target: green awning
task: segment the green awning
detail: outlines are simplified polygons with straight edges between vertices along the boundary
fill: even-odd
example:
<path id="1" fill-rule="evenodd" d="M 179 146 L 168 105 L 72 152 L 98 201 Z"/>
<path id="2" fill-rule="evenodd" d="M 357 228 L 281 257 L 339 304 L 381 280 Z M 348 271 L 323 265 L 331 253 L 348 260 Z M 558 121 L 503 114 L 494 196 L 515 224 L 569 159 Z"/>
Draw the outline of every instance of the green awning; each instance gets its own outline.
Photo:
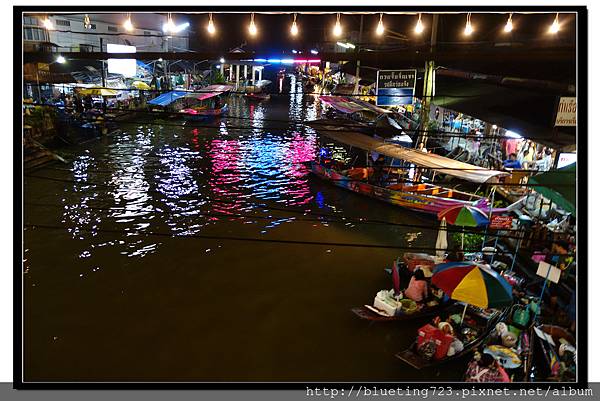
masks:
<path id="1" fill-rule="evenodd" d="M 531 177 L 528 182 L 535 185 L 537 184 L 543 186 L 532 186 L 534 190 L 550 200 L 566 211 L 576 215 L 576 162 L 560 169 L 550 171 Z"/>

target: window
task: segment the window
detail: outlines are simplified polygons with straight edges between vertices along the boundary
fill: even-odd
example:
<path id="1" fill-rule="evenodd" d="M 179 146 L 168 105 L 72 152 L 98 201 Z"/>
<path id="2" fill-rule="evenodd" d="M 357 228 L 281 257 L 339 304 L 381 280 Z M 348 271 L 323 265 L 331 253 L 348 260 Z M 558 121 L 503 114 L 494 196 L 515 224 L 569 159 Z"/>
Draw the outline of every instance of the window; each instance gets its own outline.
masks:
<path id="1" fill-rule="evenodd" d="M 118 32 L 118 28 L 114 26 L 108 26 L 107 28 L 109 32 Z"/>
<path id="2" fill-rule="evenodd" d="M 57 18 L 56 23 L 56 25 L 61 26 L 69 26 L 70 28 L 70 21 L 66 20 L 58 20 Z"/>
<path id="3" fill-rule="evenodd" d="M 32 25 L 37 26 L 39 25 L 38 20 L 37 18 L 25 16 L 23 18 L 23 24 L 26 25 Z"/>
<path id="4" fill-rule="evenodd" d="M 48 41 L 48 34 L 44 29 L 38 28 L 33 28 L 27 27 L 23 29 L 24 35 L 24 40 L 35 41 Z"/>
<path id="5" fill-rule="evenodd" d="M 90 25 L 89 29 L 94 30 L 96 30 L 96 24 L 90 24 Z"/>
<path id="6" fill-rule="evenodd" d="M 93 46 L 89 44 L 80 44 L 79 46 L 80 52 L 93 52 Z"/>
<path id="7" fill-rule="evenodd" d="M 146 35 L 150 35 L 153 34 L 149 31 L 143 31 L 143 34 Z"/>

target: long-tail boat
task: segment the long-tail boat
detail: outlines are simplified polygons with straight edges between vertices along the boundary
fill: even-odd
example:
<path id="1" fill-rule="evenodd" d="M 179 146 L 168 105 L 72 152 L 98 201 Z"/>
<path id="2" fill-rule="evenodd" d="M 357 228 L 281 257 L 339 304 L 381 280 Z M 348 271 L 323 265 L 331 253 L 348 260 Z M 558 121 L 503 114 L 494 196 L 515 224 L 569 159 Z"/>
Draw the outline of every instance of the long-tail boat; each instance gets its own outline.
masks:
<path id="1" fill-rule="evenodd" d="M 386 179 L 374 180 L 375 167 L 353 167 L 324 156 L 320 152 L 318 160 L 310 163 L 310 169 L 313 174 L 338 186 L 360 194 L 415 211 L 434 214 L 453 206 L 460 205 L 475 206 L 487 215 L 490 211 L 490 203 L 486 197 L 432 183 L 412 183 L 404 177 L 409 169 L 399 166 L 386 166 L 380 168 L 380 176 L 387 175 Z M 480 184 L 495 182 L 501 177 L 509 175 L 507 172 L 492 170 L 447 158 L 442 156 L 413 149 L 356 132 L 346 131 L 341 126 L 337 129 L 318 129 L 319 125 L 309 124 L 317 129 L 320 134 L 336 142 L 366 151 L 402 161 L 416 169 L 431 169 L 436 176 L 445 175 Z M 495 214 L 506 213 L 518 207 L 522 199 L 505 208 L 493 208 L 491 212 Z M 391 178 L 396 175 L 395 183 Z"/>

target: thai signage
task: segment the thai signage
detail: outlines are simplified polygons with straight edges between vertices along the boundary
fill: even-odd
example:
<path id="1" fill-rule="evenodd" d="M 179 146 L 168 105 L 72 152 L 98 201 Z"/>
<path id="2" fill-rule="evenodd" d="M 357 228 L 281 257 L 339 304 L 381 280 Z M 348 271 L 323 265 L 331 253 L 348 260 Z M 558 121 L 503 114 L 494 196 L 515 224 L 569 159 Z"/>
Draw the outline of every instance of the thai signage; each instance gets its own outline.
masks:
<path id="1" fill-rule="evenodd" d="M 512 226 L 513 219 L 511 216 L 507 216 L 493 215 L 490 221 L 489 228 L 492 229 L 510 229 Z"/>
<path id="2" fill-rule="evenodd" d="M 555 126 L 576 126 L 576 97 L 561 97 L 559 101 L 555 122 Z"/>
<path id="3" fill-rule="evenodd" d="M 412 104 L 415 90 L 416 76 L 416 70 L 381 70 L 377 72 L 376 103 L 379 106 L 391 106 Z"/>

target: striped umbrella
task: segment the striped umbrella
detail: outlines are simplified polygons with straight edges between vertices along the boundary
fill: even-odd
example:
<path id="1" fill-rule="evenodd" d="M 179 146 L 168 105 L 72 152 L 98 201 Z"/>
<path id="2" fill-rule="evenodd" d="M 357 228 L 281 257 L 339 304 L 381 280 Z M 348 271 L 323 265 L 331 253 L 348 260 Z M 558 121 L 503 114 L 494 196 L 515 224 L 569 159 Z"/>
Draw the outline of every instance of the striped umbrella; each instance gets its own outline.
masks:
<path id="1" fill-rule="evenodd" d="M 443 210 L 438 213 L 438 219 L 441 220 L 445 219 L 450 224 L 463 227 L 462 240 L 462 247 L 464 250 L 464 227 L 477 227 L 489 224 L 488 216 L 480 209 L 474 206 L 466 205 L 457 205 Z"/>
<path id="2" fill-rule="evenodd" d="M 432 284 L 444 291 L 451 299 L 464 302 L 481 308 L 502 307 L 510 305 L 513 300 L 511 285 L 498 273 L 484 265 L 472 262 L 451 262 L 437 265 L 431 280 Z M 463 313 L 463 318 L 466 311 L 466 304 Z"/>

